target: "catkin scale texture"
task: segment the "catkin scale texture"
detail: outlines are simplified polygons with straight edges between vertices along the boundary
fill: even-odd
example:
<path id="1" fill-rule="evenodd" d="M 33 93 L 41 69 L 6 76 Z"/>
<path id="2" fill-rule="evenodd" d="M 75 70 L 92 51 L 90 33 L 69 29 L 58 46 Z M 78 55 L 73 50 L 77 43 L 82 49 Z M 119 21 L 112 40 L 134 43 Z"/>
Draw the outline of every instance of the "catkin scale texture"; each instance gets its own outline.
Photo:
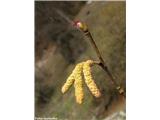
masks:
<path id="1" fill-rule="evenodd" d="M 83 65 L 83 75 L 84 73 L 85 82 L 87 85 L 92 94 L 96 97 L 100 97 L 101 95 L 101 94 L 98 88 L 97 87 L 97 86 L 94 81 L 91 74 L 91 66 L 95 63 L 91 60 L 87 60 Z"/>
<path id="2" fill-rule="evenodd" d="M 61 90 L 63 94 L 64 93 L 67 91 L 68 91 L 69 87 L 70 88 L 74 81 L 74 74 L 72 73 L 67 79 Z"/>
<path id="3" fill-rule="evenodd" d="M 79 65 L 78 63 L 74 71 L 74 76 L 75 80 L 74 84 L 75 90 L 75 95 L 77 103 L 81 104 L 83 100 L 84 96 L 83 87 L 83 82 L 82 78 L 83 80 L 82 75 L 83 63 L 79 63 Z"/>

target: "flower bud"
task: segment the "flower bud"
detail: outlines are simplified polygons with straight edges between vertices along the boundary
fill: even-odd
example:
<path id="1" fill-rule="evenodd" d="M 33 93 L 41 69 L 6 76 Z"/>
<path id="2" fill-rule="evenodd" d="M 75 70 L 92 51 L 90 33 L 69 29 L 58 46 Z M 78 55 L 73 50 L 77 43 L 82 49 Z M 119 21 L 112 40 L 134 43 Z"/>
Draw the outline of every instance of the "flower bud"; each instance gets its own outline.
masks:
<path id="1" fill-rule="evenodd" d="M 86 24 L 79 21 L 76 21 L 75 24 L 75 26 L 79 28 L 80 29 L 85 32 L 86 30 L 87 32 L 88 28 Z"/>

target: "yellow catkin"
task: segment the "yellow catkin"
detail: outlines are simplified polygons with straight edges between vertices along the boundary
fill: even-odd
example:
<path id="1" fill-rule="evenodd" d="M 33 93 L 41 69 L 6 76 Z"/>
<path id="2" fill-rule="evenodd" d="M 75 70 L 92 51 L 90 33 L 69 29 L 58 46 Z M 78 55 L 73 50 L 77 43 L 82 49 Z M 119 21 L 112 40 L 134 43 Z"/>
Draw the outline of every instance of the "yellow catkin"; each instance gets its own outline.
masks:
<path id="1" fill-rule="evenodd" d="M 61 93 L 66 93 L 64 92 L 68 91 L 69 87 L 70 88 L 74 81 L 74 77 L 73 72 L 67 79 L 65 83 L 62 87 L 61 91 L 63 92 Z"/>
<path id="2" fill-rule="evenodd" d="M 101 95 L 100 91 L 97 87 L 97 86 L 94 81 L 91 74 L 91 67 L 94 63 L 95 62 L 91 60 L 87 60 L 83 65 L 83 75 L 84 73 L 85 82 L 87 85 L 92 94 L 96 97 L 100 97 Z"/>
<path id="3" fill-rule="evenodd" d="M 75 90 L 75 95 L 77 103 L 81 104 L 83 100 L 84 96 L 83 87 L 82 72 L 83 67 L 83 63 L 78 63 L 80 64 L 77 64 L 74 71 L 73 72 L 75 80 L 74 84 Z"/>

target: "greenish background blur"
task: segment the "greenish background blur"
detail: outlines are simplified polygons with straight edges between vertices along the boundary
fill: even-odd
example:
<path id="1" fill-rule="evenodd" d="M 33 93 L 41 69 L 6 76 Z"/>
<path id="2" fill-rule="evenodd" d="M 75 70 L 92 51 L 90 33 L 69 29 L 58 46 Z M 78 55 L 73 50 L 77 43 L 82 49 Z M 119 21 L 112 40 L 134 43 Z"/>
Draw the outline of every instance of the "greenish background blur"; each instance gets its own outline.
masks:
<path id="1" fill-rule="evenodd" d="M 125 120 L 125 99 L 118 95 L 111 85 L 109 78 L 103 70 L 98 66 L 93 66 L 92 71 L 95 81 L 103 94 L 101 98 L 94 98 L 89 91 L 86 86 L 84 86 L 85 92 L 85 96 L 84 101 L 82 105 L 77 104 L 75 100 L 74 91 L 73 86 L 64 96 L 61 92 L 61 88 L 64 83 L 69 75 L 72 71 L 77 63 L 84 61 L 89 59 L 98 60 L 94 50 L 89 42 L 85 37 L 83 33 L 74 28 L 68 21 L 71 20 L 79 20 L 83 21 L 87 24 L 92 35 L 104 59 L 116 81 L 121 86 L 125 89 L 126 87 L 126 44 L 126 5 L 125 1 L 109 2 L 90 2 L 78 1 L 74 2 L 54 1 L 35 1 L 35 117 L 55 117 L 62 120 L 64 119 L 69 120 L 115 120 L 117 116 L 121 120 Z"/>

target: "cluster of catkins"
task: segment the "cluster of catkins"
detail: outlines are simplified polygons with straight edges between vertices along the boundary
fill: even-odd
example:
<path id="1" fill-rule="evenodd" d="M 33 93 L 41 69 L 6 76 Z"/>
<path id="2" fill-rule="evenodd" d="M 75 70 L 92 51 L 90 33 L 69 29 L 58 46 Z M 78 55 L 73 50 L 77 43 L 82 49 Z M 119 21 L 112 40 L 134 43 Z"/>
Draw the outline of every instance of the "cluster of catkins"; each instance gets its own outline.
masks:
<path id="1" fill-rule="evenodd" d="M 77 64 L 75 68 L 71 74 L 67 79 L 65 83 L 62 88 L 62 93 L 64 93 L 70 88 L 73 83 L 74 83 L 75 93 L 75 95 L 77 103 L 81 104 L 83 100 L 84 96 L 83 87 L 83 78 L 82 73 L 83 73 L 85 80 L 85 82 L 92 94 L 96 97 L 100 97 L 101 95 L 100 90 L 98 89 L 96 84 L 95 83 L 91 74 L 91 67 L 94 63 L 95 62 L 91 60 L 87 60 L 87 61 L 79 63 L 80 64 Z"/>

